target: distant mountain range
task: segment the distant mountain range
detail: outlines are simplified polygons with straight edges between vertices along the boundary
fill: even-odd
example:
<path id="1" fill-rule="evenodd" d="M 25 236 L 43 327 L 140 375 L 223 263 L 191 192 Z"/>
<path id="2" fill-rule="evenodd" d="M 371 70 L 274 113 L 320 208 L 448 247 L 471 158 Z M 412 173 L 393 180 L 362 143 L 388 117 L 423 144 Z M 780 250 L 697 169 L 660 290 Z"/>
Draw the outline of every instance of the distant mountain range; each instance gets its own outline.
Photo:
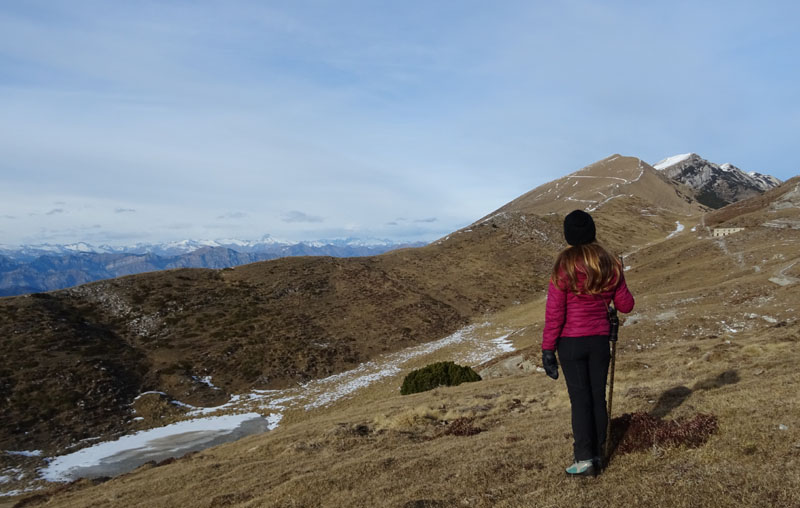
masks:
<path id="1" fill-rule="evenodd" d="M 349 249 L 355 252 L 361 249 L 367 249 L 371 255 L 374 249 L 391 248 L 413 244 L 412 243 L 399 243 L 386 239 L 362 238 L 351 238 L 295 242 L 276 239 L 266 234 L 261 239 L 255 240 L 222 239 L 218 240 L 185 240 L 161 243 L 142 243 L 126 246 L 94 245 L 84 242 L 68 244 L 37 244 L 14 246 L 0 245 L 0 255 L 21 261 L 34 259 L 44 255 L 66 255 L 83 253 L 106 254 L 154 254 L 160 256 L 173 256 L 187 254 L 202 248 L 226 248 L 242 253 L 287 252 L 312 248 L 323 249 Z M 417 242 L 412 245 L 425 245 L 423 242 Z"/>
<path id="2" fill-rule="evenodd" d="M 83 242 L 65 245 L 42 244 L 13 247 L 0 245 L 0 297 L 55 290 L 99 280 L 140 273 L 175 268 L 209 268 L 218 269 L 289 256 L 322 256 L 345 257 L 371 256 L 399 248 L 423 246 L 425 242 L 395 243 L 389 240 L 352 238 L 293 243 L 277 240 L 266 236 L 257 241 L 227 240 L 188 240 L 159 244 L 139 244 L 125 247 L 95 246 Z"/>
<path id="3" fill-rule="evenodd" d="M 719 208 L 732 203 L 758 195 L 781 184 L 780 180 L 772 176 L 754 172 L 745 172 L 730 163 L 718 164 L 709 161 L 694 153 L 687 153 L 666 158 L 653 165 L 655 169 L 660 171 L 667 177 L 687 185 L 695 190 L 697 201 L 712 208 Z"/>

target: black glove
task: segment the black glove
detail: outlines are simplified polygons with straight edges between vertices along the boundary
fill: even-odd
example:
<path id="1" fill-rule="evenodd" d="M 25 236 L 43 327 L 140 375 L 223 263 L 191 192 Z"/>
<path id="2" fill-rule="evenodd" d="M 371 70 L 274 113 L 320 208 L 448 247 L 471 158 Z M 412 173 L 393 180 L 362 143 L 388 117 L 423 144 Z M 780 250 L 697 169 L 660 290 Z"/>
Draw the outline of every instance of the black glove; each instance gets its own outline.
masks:
<path id="1" fill-rule="evenodd" d="M 555 354 L 553 350 L 542 350 L 542 360 L 543 366 L 547 375 L 553 379 L 558 379 L 558 362 L 556 358 Z"/>

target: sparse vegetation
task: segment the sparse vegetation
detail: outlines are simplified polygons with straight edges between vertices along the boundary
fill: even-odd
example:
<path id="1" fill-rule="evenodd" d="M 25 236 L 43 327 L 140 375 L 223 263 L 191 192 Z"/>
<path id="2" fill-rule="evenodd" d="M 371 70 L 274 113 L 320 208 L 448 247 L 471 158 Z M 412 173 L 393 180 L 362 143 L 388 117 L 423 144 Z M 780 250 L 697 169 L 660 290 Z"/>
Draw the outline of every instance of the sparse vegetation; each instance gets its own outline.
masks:
<path id="1" fill-rule="evenodd" d="M 627 413 L 619 417 L 613 418 L 611 427 L 612 445 L 614 452 L 619 455 L 639 451 L 648 450 L 655 447 L 664 448 L 678 446 L 683 446 L 695 448 L 705 444 L 708 440 L 718 429 L 718 419 L 715 415 L 707 414 L 700 414 L 678 421 L 661 419 L 648 413 L 639 412 L 637 413 Z"/>
<path id="2" fill-rule="evenodd" d="M 465 382 L 481 381 L 481 377 L 470 367 L 457 365 L 453 362 L 438 362 L 420 369 L 414 370 L 406 376 L 401 387 L 401 394 L 406 395 L 417 393 L 433 389 L 439 386 L 455 386 Z"/>

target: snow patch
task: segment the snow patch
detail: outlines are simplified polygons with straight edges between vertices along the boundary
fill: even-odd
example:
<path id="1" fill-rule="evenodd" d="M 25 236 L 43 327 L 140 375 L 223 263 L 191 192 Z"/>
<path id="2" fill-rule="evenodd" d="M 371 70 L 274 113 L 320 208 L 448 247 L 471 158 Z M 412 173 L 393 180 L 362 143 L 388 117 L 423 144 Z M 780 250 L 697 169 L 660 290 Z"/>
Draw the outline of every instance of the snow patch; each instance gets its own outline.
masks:
<path id="1" fill-rule="evenodd" d="M 190 405 L 177 400 L 170 400 L 170 403 L 176 406 L 185 408 L 191 410 L 197 409 L 195 407 L 195 406 Z"/>
<path id="2" fill-rule="evenodd" d="M 668 321 L 676 318 L 678 313 L 674 310 L 669 310 L 660 313 L 654 317 L 654 320 L 658 322 L 664 321 Z"/>
<path id="3" fill-rule="evenodd" d="M 165 396 L 167 396 L 167 394 L 163 392 L 159 391 L 145 391 L 147 392 L 143 392 L 135 397 L 133 400 L 135 401 L 142 397 L 142 396 L 150 394 L 157 394 Z"/>
<path id="4" fill-rule="evenodd" d="M 686 153 L 673 156 L 666 158 L 653 165 L 654 168 L 658 170 L 662 170 L 670 166 L 677 164 L 686 160 L 691 157 L 694 153 Z"/>
<path id="5" fill-rule="evenodd" d="M 496 345 L 499 351 L 503 353 L 511 352 L 515 350 L 515 349 L 512 343 L 508 338 L 512 333 L 507 334 L 502 336 L 498 338 L 491 340 L 490 342 Z"/>
<path id="6" fill-rule="evenodd" d="M 413 358 L 429 354 L 444 347 L 468 340 L 470 333 L 476 328 L 472 325 L 461 329 L 449 336 L 434 342 L 427 343 L 388 355 L 382 362 L 373 361 L 365 362 L 355 369 L 304 384 L 303 388 L 315 395 L 303 406 L 307 410 L 325 406 L 335 401 L 352 394 L 356 391 L 384 378 L 396 375 L 401 372 L 400 366 Z"/>
<path id="7" fill-rule="evenodd" d="M 725 320 L 721 320 L 720 323 L 725 329 L 727 331 L 731 333 L 737 333 L 742 330 L 737 329 L 732 326 L 728 324 L 727 324 Z"/>
<path id="8" fill-rule="evenodd" d="M 760 318 L 767 322 L 771 324 L 774 324 L 778 322 L 778 320 L 770 316 L 766 315 L 759 315 L 754 313 L 750 313 L 746 316 L 751 319 L 755 319 Z"/>
<path id="9" fill-rule="evenodd" d="M 12 451 L 8 450 L 4 453 L 11 455 L 29 457 L 38 457 L 42 455 L 42 450 L 22 451 Z"/>
<path id="10" fill-rule="evenodd" d="M 192 378 L 196 381 L 200 383 L 205 384 L 213 389 L 217 390 L 221 390 L 212 383 L 212 376 L 208 375 L 210 376 L 192 376 Z"/>
<path id="11" fill-rule="evenodd" d="M 678 221 L 676 221 L 676 227 L 675 231 L 674 231 L 667 236 L 667 239 L 670 239 L 684 230 L 684 225 Z"/>
<path id="12" fill-rule="evenodd" d="M 236 394 L 231 396 L 227 403 L 218 406 L 212 407 L 197 408 L 193 408 L 188 414 L 192 416 L 206 415 L 228 409 L 232 409 L 243 397 L 251 397 L 252 395 L 244 394 L 246 395 L 240 395 Z"/>
<path id="13" fill-rule="evenodd" d="M 569 175 L 565 178 L 575 178 L 598 179 L 610 179 L 617 180 L 621 181 L 625 183 L 630 183 L 630 181 L 624 178 L 611 176 L 606 176 L 584 175 Z"/>
<path id="14" fill-rule="evenodd" d="M 0 493 L 0 497 L 6 497 L 15 496 L 43 489 L 45 487 L 30 487 L 25 489 L 15 490 Z"/>
<path id="15" fill-rule="evenodd" d="M 598 208 L 611 200 L 616 198 L 628 196 L 629 195 L 622 194 L 618 194 L 620 195 L 615 195 L 610 197 L 599 203 L 593 207 L 588 207 L 587 206 L 586 211 L 591 212 L 596 211 Z"/>

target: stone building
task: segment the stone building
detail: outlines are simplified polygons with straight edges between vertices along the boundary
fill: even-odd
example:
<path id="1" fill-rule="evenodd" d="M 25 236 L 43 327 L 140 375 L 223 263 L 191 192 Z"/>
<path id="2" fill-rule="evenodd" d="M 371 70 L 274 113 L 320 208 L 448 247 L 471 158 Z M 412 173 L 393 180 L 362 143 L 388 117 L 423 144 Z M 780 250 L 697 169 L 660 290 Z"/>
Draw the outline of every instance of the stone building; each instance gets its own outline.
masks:
<path id="1" fill-rule="evenodd" d="M 746 228 L 740 227 L 731 227 L 729 228 L 714 228 L 712 232 L 712 237 L 719 237 L 726 236 L 743 230 Z"/>

